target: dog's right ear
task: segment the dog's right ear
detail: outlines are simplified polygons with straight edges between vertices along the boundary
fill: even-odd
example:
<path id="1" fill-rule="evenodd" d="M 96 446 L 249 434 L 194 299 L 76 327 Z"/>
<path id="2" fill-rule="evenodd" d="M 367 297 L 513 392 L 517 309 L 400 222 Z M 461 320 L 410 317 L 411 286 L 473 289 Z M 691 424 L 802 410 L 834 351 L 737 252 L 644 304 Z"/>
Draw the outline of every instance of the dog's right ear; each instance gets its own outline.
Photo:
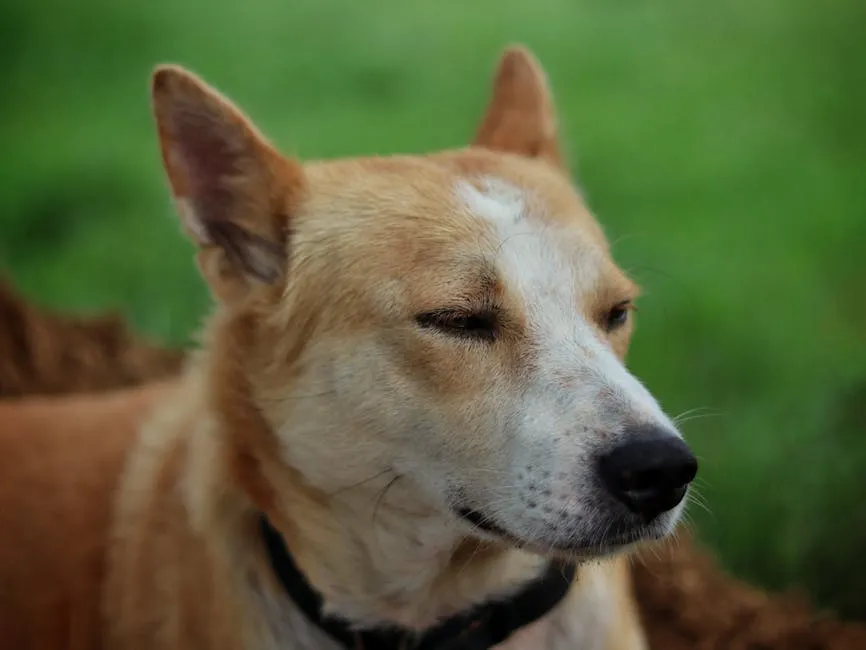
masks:
<path id="1" fill-rule="evenodd" d="M 152 76 L 152 100 L 164 165 L 185 229 L 199 249 L 197 260 L 203 275 L 217 298 L 230 302 L 245 294 L 256 285 L 277 283 L 284 277 L 287 261 L 292 212 L 296 209 L 304 189 L 303 171 L 299 163 L 284 158 L 263 138 L 247 118 L 225 98 L 190 72 L 175 66 L 159 66 Z"/>

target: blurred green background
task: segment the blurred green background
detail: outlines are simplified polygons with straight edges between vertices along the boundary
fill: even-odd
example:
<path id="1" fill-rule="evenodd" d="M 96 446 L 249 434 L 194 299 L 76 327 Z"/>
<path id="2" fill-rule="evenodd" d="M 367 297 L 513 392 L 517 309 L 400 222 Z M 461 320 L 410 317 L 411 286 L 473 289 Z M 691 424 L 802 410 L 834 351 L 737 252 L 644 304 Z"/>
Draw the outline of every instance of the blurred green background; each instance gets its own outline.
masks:
<path id="1" fill-rule="evenodd" d="M 171 209 L 157 154 L 146 91 L 152 65 L 169 60 L 187 65 L 235 98 L 285 151 L 307 157 L 422 151 L 465 144 L 487 98 L 491 68 L 503 45 L 518 40 L 531 45 L 549 71 L 579 181 L 614 242 L 618 258 L 646 288 L 630 363 L 673 415 L 697 407 L 699 416 L 683 426 L 703 461 L 700 491 L 709 511 L 690 509 L 703 537 L 734 572 L 772 588 L 804 587 L 819 603 L 866 619 L 866 251 L 866 4 L 861 0 L 664 0 L 594 0 L 282 1 L 152 0 L 136 3 L 111 0 L 4 0 L 0 8 L 0 211 L 2 268 L 25 293 L 47 305 L 84 312 L 121 308 L 140 330 L 174 344 L 186 344 L 207 309 L 207 298 Z"/>

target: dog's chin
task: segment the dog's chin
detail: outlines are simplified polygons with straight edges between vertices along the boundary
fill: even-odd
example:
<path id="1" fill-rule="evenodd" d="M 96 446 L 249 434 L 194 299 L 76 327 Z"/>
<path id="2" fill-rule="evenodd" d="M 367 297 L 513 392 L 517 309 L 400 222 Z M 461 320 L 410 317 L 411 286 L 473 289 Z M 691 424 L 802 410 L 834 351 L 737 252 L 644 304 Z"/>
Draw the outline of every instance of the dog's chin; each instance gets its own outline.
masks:
<path id="1" fill-rule="evenodd" d="M 512 533 L 503 525 L 479 511 L 469 508 L 459 508 L 454 513 L 469 526 L 469 531 L 471 535 L 485 541 L 497 543 L 553 558 L 572 560 L 586 560 L 597 559 L 624 552 L 640 544 L 662 539 L 671 533 L 678 517 L 673 513 L 666 513 L 656 521 L 645 523 L 628 519 L 604 522 L 593 530 L 580 534 L 573 533 L 567 536 L 559 536 L 555 535 L 530 538 Z"/>

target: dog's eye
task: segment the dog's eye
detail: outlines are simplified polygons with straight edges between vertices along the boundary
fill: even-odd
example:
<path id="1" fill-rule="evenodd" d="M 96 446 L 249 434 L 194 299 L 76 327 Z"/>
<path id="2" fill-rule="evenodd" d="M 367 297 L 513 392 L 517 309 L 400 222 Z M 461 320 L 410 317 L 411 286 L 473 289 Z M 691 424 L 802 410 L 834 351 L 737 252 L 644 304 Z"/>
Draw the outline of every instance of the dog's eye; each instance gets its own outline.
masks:
<path id="1" fill-rule="evenodd" d="M 491 341 L 495 339 L 498 327 L 496 315 L 492 312 L 445 311 L 426 312 L 416 316 L 416 321 L 420 327 L 435 329 L 450 335 L 487 341 Z"/>
<path id="2" fill-rule="evenodd" d="M 617 304 L 607 313 L 604 324 L 606 331 L 611 332 L 624 325 L 628 321 L 629 312 L 633 307 L 630 301 L 624 301 Z"/>

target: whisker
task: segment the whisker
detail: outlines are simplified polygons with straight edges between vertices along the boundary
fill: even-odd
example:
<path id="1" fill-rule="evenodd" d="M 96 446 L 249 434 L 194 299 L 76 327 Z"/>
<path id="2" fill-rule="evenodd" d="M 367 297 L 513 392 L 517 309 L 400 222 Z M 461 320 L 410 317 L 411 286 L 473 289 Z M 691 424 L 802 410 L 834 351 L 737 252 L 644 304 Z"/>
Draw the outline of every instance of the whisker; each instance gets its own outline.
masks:
<path id="1" fill-rule="evenodd" d="M 321 397 L 336 395 L 338 391 L 334 390 L 328 390 L 317 393 L 313 393 L 296 395 L 289 395 L 269 398 L 265 397 L 261 398 L 264 403 L 275 405 L 283 403 L 306 399 L 311 399 Z"/>
<path id="2" fill-rule="evenodd" d="M 672 421 L 676 424 L 678 424 L 694 417 L 704 417 L 716 415 L 721 415 L 720 411 L 711 407 L 694 407 L 696 408 L 689 409 L 672 418 Z"/>
<path id="3" fill-rule="evenodd" d="M 379 493 L 374 504 L 371 523 L 375 526 L 376 518 L 379 508 L 383 501 L 387 493 L 396 483 L 403 476 L 399 474 L 395 474 L 393 478 L 387 482 L 383 489 Z"/>
<path id="4" fill-rule="evenodd" d="M 695 490 L 689 490 L 688 503 L 689 505 L 693 504 L 707 513 L 712 519 L 715 515 L 702 495 L 698 494 Z M 686 514 L 688 515 L 688 510 L 685 510 Z"/>
<path id="5" fill-rule="evenodd" d="M 681 278 L 659 268 L 653 266 L 643 265 L 630 265 L 627 270 L 629 274 L 639 277 L 642 273 L 646 271 L 657 274 L 666 280 L 674 282 L 678 287 L 683 288 L 687 286 L 685 282 Z"/>
<path id="6" fill-rule="evenodd" d="M 361 486 L 387 474 L 393 471 L 391 468 L 387 468 L 368 478 L 346 486 L 339 488 L 332 492 L 327 494 L 328 497 L 332 497 L 347 491 Z"/>
<path id="7" fill-rule="evenodd" d="M 621 243 L 626 241 L 640 238 L 644 238 L 648 237 L 648 233 L 630 232 L 632 233 L 626 233 L 615 238 L 611 242 L 610 247 L 614 248 Z"/>

